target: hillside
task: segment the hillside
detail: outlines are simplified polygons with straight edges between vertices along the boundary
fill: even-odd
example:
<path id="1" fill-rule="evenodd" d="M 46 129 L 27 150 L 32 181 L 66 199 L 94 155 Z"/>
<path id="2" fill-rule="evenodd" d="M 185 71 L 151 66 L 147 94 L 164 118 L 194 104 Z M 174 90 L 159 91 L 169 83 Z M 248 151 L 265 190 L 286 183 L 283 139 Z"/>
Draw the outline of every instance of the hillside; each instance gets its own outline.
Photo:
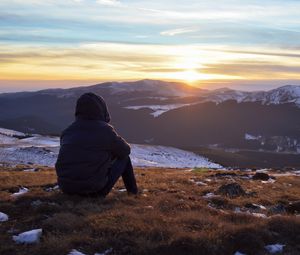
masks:
<path id="1" fill-rule="evenodd" d="M 128 197 L 121 181 L 105 200 L 98 198 L 86 198 L 63 195 L 56 187 L 55 171 L 51 168 L 38 167 L 35 171 L 29 170 L 31 166 L 19 165 L 13 168 L 2 166 L 0 172 L 0 211 L 9 217 L 7 221 L 1 222 L 0 241 L 0 255 L 20 255 L 87 254 L 177 254 L 230 255 L 237 254 L 258 255 L 269 254 L 273 248 L 282 249 L 281 254 L 295 255 L 300 253 L 300 225 L 299 210 L 300 176 L 296 173 L 283 173 L 270 170 L 267 172 L 271 177 L 264 175 L 261 171 L 254 177 L 255 172 L 247 171 L 220 171 L 205 169 L 197 169 L 190 171 L 179 169 L 139 168 L 135 169 L 138 184 L 142 193 L 137 197 Z M 23 245 L 13 241 L 13 236 L 34 229 L 43 229 L 39 243 Z M 234 185 L 232 189 L 223 188 L 218 191 L 221 185 L 237 182 L 241 187 Z M 19 187 L 28 188 L 27 192 L 20 195 L 11 195 L 19 191 Z M 82 253 L 70 252 L 75 249 Z"/>
<path id="2" fill-rule="evenodd" d="M 300 154 L 300 133 L 299 128 L 300 122 L 300 86 L 285 86 L 268 91 L 256 91 L 252 92 L 231 90 L 226 88 L 214 90 L 205 90 L 189 86 L 183 83 L 176 83 L 153 80 L 142 80 L 134 82 L 108 82 L 91 86 L 66 89 L 51 89 L 33 92 L 27 92 L 0 94 L 0 126 L 28 133 L 34 133 L 58 136 L 74 119 L 74 109 L 77 98 L 82 94 L 88 92 L 93 92 L 104 97 L 107 102 L 112 118 L 112 123 L 120 134 L 132 143 L 183 147 L 209 147 L 214 146 L 220 149 L 249 150 L 278 153 L 277 157 L 282 157 L 281 162 L 285 162 L 284 154 Z"/>

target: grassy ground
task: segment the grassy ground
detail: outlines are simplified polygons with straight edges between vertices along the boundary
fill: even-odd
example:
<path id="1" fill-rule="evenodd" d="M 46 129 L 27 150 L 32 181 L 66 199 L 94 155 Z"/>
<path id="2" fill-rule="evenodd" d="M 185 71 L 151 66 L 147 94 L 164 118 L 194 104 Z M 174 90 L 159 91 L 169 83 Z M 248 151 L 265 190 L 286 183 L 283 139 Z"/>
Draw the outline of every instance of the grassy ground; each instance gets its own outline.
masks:
<path id="1" fill-rule="evenodd" d="M 265 183 L 244 178 L 247 173 L 234 171 L 231 176 L 214 176 L 218 172 L 207 169 L 199 169 L 190 172 L 182 170 L 166 169 L 136 169 L 137 181 L 143 193 L 137 197 L 127 196 L 126 192 L 119 191 L 123 186 L 121 180 L 107 199 L 93 198 L 86 198 L 65 195 L 58 191 L 45 191 L 56 182 L 55 171 L 50 168 L 42 168 L 37 172 L 23 172 L 24 166 L 19 166 L 14 168 L 4 167 L 0 170 L 0 211 L 9 215 L 9 221 L 0 223 L 0 255 L 67 255 L 73 248 L 90 255 L 112 248 L 111 254 L 200 254 L 231 255 L 238 251 L 251 255 L 269 254 L 265 251 L 264 245 L 277 243 L 286 244 L 283 254 L 300 254 L 300 218 L 294 214 L 283 213 L 279 215 L 272 211 L 273 206 L 280 204 L 284 205 L 300 199 L 300 177 L 287 176 L 277 177 L 276 183 Z M 250 195 L 234 198 L 223 196 L 208 198 L 202 197 L 209 192 L 215 192 L 221 185 L 235 181 L 239 183 Z M 12 235 L 36 228 L 43 228 L 43 233 L 40 243 L 28 245 L 15 244 L 12 240 Z M 267 208 L 251 211 L 266 214 L 267 218 L 256 217 L 249 213 L 234 213 L 237 207 L 244 211 L 248 203 L 254 203 L 262 205 Z M 29 192 L 18 198 L 12 198 L 10 194 L 18 190 L 18 186 L 24 186 L 29 188 Z"/>

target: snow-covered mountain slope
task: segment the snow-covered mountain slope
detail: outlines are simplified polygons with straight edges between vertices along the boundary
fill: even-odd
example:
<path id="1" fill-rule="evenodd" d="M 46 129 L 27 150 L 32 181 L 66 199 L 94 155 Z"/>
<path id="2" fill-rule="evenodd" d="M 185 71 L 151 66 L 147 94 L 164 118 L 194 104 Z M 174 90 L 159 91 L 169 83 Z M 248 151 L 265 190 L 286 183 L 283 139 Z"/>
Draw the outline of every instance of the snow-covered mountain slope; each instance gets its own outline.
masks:
<path id="1" fill-rule="evenodd" d="M 150 80 L 146 79 L 140 81 L 123 83 L 119 82 L 114 82 L 109 86 L 112 94 L 122 94 L 126 93 L 127 94 L 139 92 L 145 92 L 151 94 L 155 94 L 160 96 L 173 97 L 182 97 L 194 95 L 196 93 L 206 92 L 204 90 L 195 88 L 190 86 L 183 83 L 172 82 L 168 82 L 156 80 Z"/>
<path id="2" fill-rule="evenodd" d="M 53 137 L 34 135 L 32 137 L 21 139 L 11 137 L 10 134 L 14 134 L 14 131 L 6 130 L 6 134 L 1 134 L 8 139 L 6 140 L 0 137 L 0 162 L 12 164 L 32 164 L 50 166 L 54 166 L 59 150 L 59 137 Z M 211 162 L 206 158 L 200 156 L 193 153 L 171 147 L 143 145 L 132 144 L 132 152 L 131 157 L 134 166 L 145 167 L 159 167 L 182 168 L 204 167 L 213 168 L 221 168 L 221 166 L 215 163 Z"/>
<path id="3" fill-rule="evenodd" d="M 201 101 L 211 101 L 219 103 L 228 100 L 235 100 L 238 102 L 261 102 L 264 104 L 271 104 L 294 103 L 300 106 L 300 86 L 290 85 L 267 91 L 252 91 L 254 92 L 234 90 L 227 88 L 223 88 L 212 90 L 208 90 L 194 87 L 184 83 L 145 79 L 131 82 L 109 82 L 88 86 L 77 87 L 66 89 L 49 89 L 33 92 L 24 92 L 0 94 L 0 98 L 21 98 L 42 95 L 55 96 L 59 98 L 76 98 L 80 95 L 87 92 L 93 92 L 101 95 L 105 95 L 106 99 L 118 97 L 119 102 L 135 100 L 139 98 L 157 99 L 162 98 L 165 100 L 171 98 L 175 98 L 196 97 L 201 98 Z"/>
<path id="4" fill-rule="evenodd" d="M 229 100 L 234 100 L 239 103 L 244 102 L 259 102 L 266 105 L 275 104 L 295 103 L 300 108 L 300 86 L 288 85 L 279 88 L 268 91 L 262 91 L 248 92 L 232 90 L 229 89 L 225 90 L 219 90 L 211 91 L 204 100 L 219 103 Z"/>
<path id="5" fill-rule="evenodd" d="M 233 90 L 226 88 L 218 89 L 210 91 L 193 91 L 199 98 L 194 101 L 185 104 L 178 102 L 179 103 L 167 104 L 162 101 L 161 104 L 153 105 L 149 104 L 141 105 L 130 105 L 123 108 L 135 110 L 144 109 L 148 109 L 152 110 L 151 116 L 157 117 L 162 114 L 171 110 L 187 106 L 205 102 L 214 102 L 218 104 L 229 100 L 233 100 L 239 103 L 248 102 L 257 102 L 265 105 L 278 104 L 294 103 L 300 108 L 300 86 L 294 86 L 290 85 L 267 91 L 263 91 L 247 92 L 243 91 Z M 181 93 L 181 96 L 185 95 Z M 177 95 L 180 96 L 180 94 Z"/>

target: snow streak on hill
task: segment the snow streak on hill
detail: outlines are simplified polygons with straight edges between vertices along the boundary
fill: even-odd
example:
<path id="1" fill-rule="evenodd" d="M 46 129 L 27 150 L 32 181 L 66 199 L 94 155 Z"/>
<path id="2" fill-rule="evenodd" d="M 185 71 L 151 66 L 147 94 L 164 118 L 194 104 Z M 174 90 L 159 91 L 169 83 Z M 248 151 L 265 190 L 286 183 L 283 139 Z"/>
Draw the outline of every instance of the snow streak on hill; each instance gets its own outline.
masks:
<path id="1" fill-rule="evenodd" d="M 29 137 L 26 134 L 5 129 L 0 129 L 0 162 L 12 164 L 32 164 L 48 166 L 54 166 L 59 150 L 59 137 L 50 137 L 38 135 L 33 135 Z M 221 168 L 222 166 L 211 162 L 206 158 L 197 155 L 193 153 L 171 147 L 143 145 L 132 144 L 132 152 L 131 157 L 134 166 L 145 167 L 159 167 L 182 168 L 204 167 L 213 168 Z M 21 137 L 21 139 L 14 137 L 16 136 Z"/>

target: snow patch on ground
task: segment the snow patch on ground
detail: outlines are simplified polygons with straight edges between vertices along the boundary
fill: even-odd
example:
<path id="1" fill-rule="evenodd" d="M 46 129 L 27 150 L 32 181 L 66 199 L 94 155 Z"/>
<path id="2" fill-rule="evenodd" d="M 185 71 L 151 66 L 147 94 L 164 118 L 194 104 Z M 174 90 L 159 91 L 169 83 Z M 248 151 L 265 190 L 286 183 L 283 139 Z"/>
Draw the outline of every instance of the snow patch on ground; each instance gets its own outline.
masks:
<path id="1" fill-rule="evenodd" d="M 161 146 L 139 145 L 134 144 L 132 147 L 132 161 L 135 166 L 140 166 L 169 167 L 175 168 L 196 167 L 221 168 L 221 166 L 215 163 L 210 162 L 207 158 L 202 157 L 190 152 L 171 147 Z"/>
<path id="2" fill-rule="evenodd" d="M 19 142 L 22 144 L 23 142 L 26 146 L 26 144 L 30 144 L 33 146 L 39 146 L 46 147 L 44 146 L 51 147 L 56 147 L 59 143 L 59 137 L 52 137 L 36 135 L 35 136 L 23 139 Z"/>
<path id="3" fill-rule="evenodd" d="M 203 198 L 208 199 L 216 197 L 218 197 L 220 196 L 213 193 L 210 192 L 210 193 L 205 194 L 203 197 Z"/>
<path id="4" fill-rule="evenodd" d="M 67 255 L 86 255 L 84 253 L 77 251 L 79 250 L 74 249 Z"/>
<path id="5" fill-rule="evenodd" d="M 9 218 L 7 214 L 0 212 L 0 222 L 3 222 L 8 221 Z"/>
<path id="6" fill-rule="evenodd" d="M 238 251 L 233 254 L 235 255 L 247 255 Z"/>
<path id="7" fill-rule="evenodd" d="M 42 234 L 42 229 L 35 229 L 25 232 L 18 234 L 20 235 L 14 236 L 13 235 L 13 239 L 16 243 L 25 244 L 31 244 L 39 242 L 40 238 Z"/>
<path id="8" fill-rule="evenodd" d="M 14 197 L 18 197 L 22 195 L 23 195 L 29 191 L 29 189 L 24 187 L 21 187 L 18 192 L 12 194 L 11 196 Z"/>
<path id="9" fill-rule="evenodd" d="M 0 133 L 0 144 L 8 144 L 15 143 L 17 140 L 18 139 L 10 136 L 4 135 Z"/>
<path id="10" fill-rule="evenodd" d="M 270 183 L 274 183 L 277 181 L 274 179 L 270 178 L 266 181 L 261 181 L 261 183 L 266 184 Z"/>
<path id="11" fill-rule="evenodd" d="M 56 161 L 59 150 L 59 137 L 50 137 L 38 135 L 33 135 L 33 137 L 22 139 L 9 140 L 8 142 L 1 142 L 0 151 L 0 162 L 12 164 L 33 164 L 47 166 L 54 166 Z M 206 158 L 187 151 L 182 150 L 171 147 L 163 146 L 144 145 L 132 144 L 132 149 L 131 158 L 134 166 L 143 167 L 159 167 L 182 168 L 207 167 L 208 168 L 221 168 L 223 167 L 215 163 L 211 162 Z"/>
<path id="12" fill-rule="evenodd" d="M 282 252 L 285 245 L 279 244 L 271 244 L 273 245 L 269 245 L 265 246 L 265 248 L 269 253 L 273 254 L 277 253 L 281 253 Z"/>
<path id="13" fill-rule="evenodd" d="M 162 114 L 168 111 L 179 108 L 192 105 L 196 103 L 191 103 L 193 104 L 178 104 L 160 105 L 148 105 L 132 106 L 128 106 L 123 108 L 135 110 L 144 109 L 150 109 L 154 112 L 150 113 L 155 117 L 157 117 Z"/>
<path id="14" fill-rule="evenodd" d="M 257 140 L 261 139 L 261 136 L 257 136 L 246 133 L 245 136 L 245 140 Z"/>
<path id="15" fill-rule="evenodd" d="M 0 128 L 0 134 L 7 136 L 14 137 L 12 136 L 24 137 L 27 135 L 25 134 L 24 133 L 12 130 L 3 128 Z"/>
<path id="16" fill-rule="evenodd" d="M 75 249 L 74 249 L 67 255 L 86 255 L 86 254 L 79 251 Z M 101 253 L 96 253 L 93 255 L 106 255 L 112 252 L 113 249 L 111 248 Z"/>

